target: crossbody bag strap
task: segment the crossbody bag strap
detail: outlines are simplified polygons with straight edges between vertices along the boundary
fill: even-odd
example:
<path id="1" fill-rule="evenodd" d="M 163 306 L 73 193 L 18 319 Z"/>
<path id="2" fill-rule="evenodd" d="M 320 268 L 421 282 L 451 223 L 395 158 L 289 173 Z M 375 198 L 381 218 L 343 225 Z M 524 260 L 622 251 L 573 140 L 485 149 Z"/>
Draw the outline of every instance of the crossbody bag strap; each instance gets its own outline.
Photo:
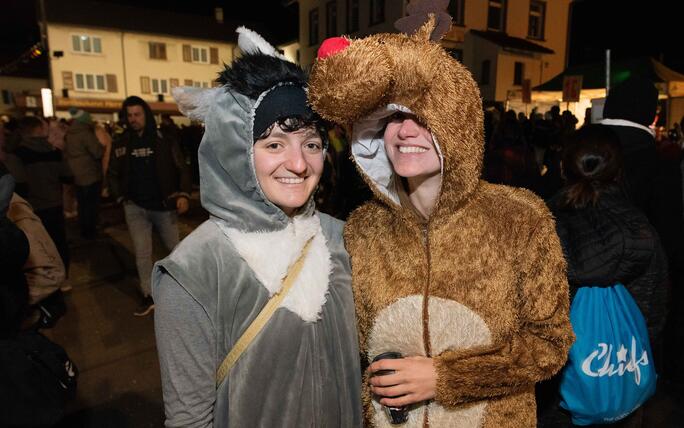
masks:
<path id="1" fill-rule="evenodd" d="M 306 243 L 299 257 L 289 269 L 283 281 L 283 284 L 280 290 L 273 294 L 269 300 L 257 316 L 240 337 L 221 364 L 216 375 L 216 388 L 220 385 L 228 373 L 251 343 L 271 318 L 276 310 L 279 306 L 292 287 L 302 268 L 311 243 L 315 237 L 311 237 Z"/>

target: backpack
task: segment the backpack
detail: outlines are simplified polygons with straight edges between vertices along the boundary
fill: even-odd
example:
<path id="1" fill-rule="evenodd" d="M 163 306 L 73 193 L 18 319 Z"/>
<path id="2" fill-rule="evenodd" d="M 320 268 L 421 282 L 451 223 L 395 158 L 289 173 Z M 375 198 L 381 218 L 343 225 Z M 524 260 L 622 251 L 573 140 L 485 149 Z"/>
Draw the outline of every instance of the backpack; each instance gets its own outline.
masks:
<path id="1" fill-rule="evenodd" d="M 575 425 L 605 424 L 621 420 L 637 409 L 655 393 L 657 378 L 645 320 L 634 300 L 621 283 L 610 287 L 580 287 L 572 302 L 570 310 L 570 320 L 577 338 L 569 353 L 568 362 L 562 371 L 560 383 L 561 406 L 570 412 Z"/>
<path id="2" fill-rule="evenodd" d="M 63 417 L 66 403 L 75 397 L 78 371 L 62 347 L 48 339 L 37 331 L 25 331 L 12 338 L 0 340 L 0 416 L 0 425 L 30 427 L 51 426 L 57 423 Z"/>

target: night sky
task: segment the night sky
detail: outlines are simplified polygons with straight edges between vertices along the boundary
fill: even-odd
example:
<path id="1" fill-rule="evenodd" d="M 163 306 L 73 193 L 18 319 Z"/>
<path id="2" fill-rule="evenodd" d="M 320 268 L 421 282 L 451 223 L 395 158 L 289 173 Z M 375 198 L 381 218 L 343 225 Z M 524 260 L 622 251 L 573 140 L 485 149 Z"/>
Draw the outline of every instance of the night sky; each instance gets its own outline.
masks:
<path id="1" fill-rule="evenodd" d="M 616 59 L 647 55 L 663 61 L 668 66 L 684 74 L 684 52 L 677 42 L 683 38 L 684 15 L 675 13 L 671 5 L 676 2 L 661 0 L 634 1 L 618 0 L 576 0 L 573 5 L 569 59 L 570 65 L 604 60 L 605 48 L 611 48 L 611 56 Z M 282 0 L 106 0 L 116 3 L 146 6 L 151 9 L 164 9 L 189 14 L 212 15 L 214 7 L 223 5 L 226 20 L 267 22 L 275 38 L 285 40 L 297 37 L 298 4 L 285 7 Z M 0 65 L 11 60 L 40 39 L 35 22 L 35 3 L 30 0 L 2 0 L 0 18 Z"/>

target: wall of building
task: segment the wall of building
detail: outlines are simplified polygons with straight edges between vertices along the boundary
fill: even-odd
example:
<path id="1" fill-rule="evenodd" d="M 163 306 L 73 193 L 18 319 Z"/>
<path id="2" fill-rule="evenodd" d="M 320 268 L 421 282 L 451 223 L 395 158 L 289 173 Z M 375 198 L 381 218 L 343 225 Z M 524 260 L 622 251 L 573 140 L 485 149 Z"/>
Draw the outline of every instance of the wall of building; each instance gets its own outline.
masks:
<path id="1" fill-rule="evenodd" d="M 126 32 L 105 29 L 73 26 L 58 24 L 48 24 L 48 40 L 52 54 L 50 59 L 55 97 L 63 97 L 63 89 L 68 89 L 69 98 L 93 100 L 110 100 L 118 102 L 131 95 L 137 95 L 148 101 L 159 101 L 159 94 L 163 94 L 165 102 L 173 102 L 170 93 L 173 85 L 185 85 L 211 87 L 224 63 L 229 63 L 233 60 L 235 44 L 150 34 Z M 86 35 L 100 38 L 101 53 L 84 53 L 73 50 L 73 35 Z M 105 88 L 101 90 L 78 89 L 77 74 L 90 74 L 94 76 L 105 76 Z M 160 43 L 165 46 L 165 59 L 153 59 L 150 49 L 150 42 Z M 204 50 L 205 57 L 200 56 L 198 61 L 193 61 L 192 48 Z M 54 57 L 54 51 L 61 51 L 64 56 Z M 183 51 L 190 48 L 190 61 Z M 103 108 L 108 109 L 112 106 L 108 104 Z"/>
<path id="2" fill-rule="evenodd" d="M 299 0 L 299 19 L 300 63 L 305 69 L 312 65 L 321 42 L 326 39 L 326 24 L 327 20 L 326 13 L 326 6 L 329 0 Z M 370 34 L 388 32 L 396 32 L 394 22 L 405 15 L 405 8 L 406 0 L 385 0 L 385 19 L 380 23 L 370 25 L 370 12 L 371 0 L 359 0 L 359 30 L 351 33 L 347 31 L 347 0 L 336 0 L 336 18 L 337 34 L 345 34 L 354 37 L 363 37 Z M 309 21 L 310 11 L 318 7 L 319 24 L 318 43 L 309 46 Z"/>
<path id="3" fill-rule="evenodd" d="M 488 100 L 494 99 L 497 90 L 498 74 L 497 68 L 498 54 L 499 50 L 497 46 L 478 37 L 468 35 L 465 40 L 464 45 L 464 65 L 470 69 L 475 80 L 478 83 L 483 99 Z M 483 61 L 490 60 L 489 84 L 482 84 Z"/>
<path id="4" fill-rule="evenodd" d="M 14 99 L 15 95 L 29 95 L 35 97 L 36 101 L 40 104 L 41 88 L 45 88 L 49 85 L 46 79 L 40 79 L 19 77 L 7 76 L 0 76 L 0 114 L 10 114 L 14 113 L 15 104 Z"/>
<path id="5" fill-rule="evenodd" d="M 529 78 L 533 86 L 543 83 L 563 71 L 565 67 L 569 8 L 571 0 L 545 0 L 546 12 L 544 28 L 544 38 L 540 40 L 528 38 L 528 31 L 530 12 L 530 0 L 508 0 L 506 11 L 506 33 L 510 36 L 521 38 L 553 50 L 555 54 L 521 53 L 509 52 L 490 42 L 484 41 L 475 36 L 469 36 L 468 31 L 472 29 L 486 31 L 487 27 L 489 0 L 465 0 L 464 26 L 453 26 L 442 42 L 447 49 L 463 49 L 463 64 L 469 67 L 479 83 L 482 61 L 489 58 L 492 69 L 492 75 L 489 85 L 481 87 L 483 97 L 487 100 L 505 101 L 509 92 L 520 91 L 521 86 L 513 84 L 514 62 L 522 62 L 524 66 L 524 78 Z M 326 38 L 326 6 L 329 0 L 299 0 L 300 28 L 299 36 L 300 44 L 300 61 L 303 67 L 308 67 L 313 63 L 319 44 Z M 368 34 L 382 32 L 395 32 L 394 22 L 405 14 L 406 0 L 385 0 L 385 20 L 381 25 L 369 26 L 370 16 L 370 0 L 359 1 L 359 31 L 351 34 L 354 37 L 362 37 Z M 318 7 L 319 24 L 318 43 L 309 47 L 309 12 Z M 338 34 L 346 34 L 346 16 L 347 0 L 338 0 L 336 4 Z"/>
<path id="6" fill-rule="evenodd" d="M 223 62 L 228 64 L 232 63 L 234 45 L 230 44 L 143 34 L 124 33 L 125 63 L 127 86 L 130 95 L 138 95 L 148 100 L 153 101 L 157 99 L 157 94 L 161 93 L 170 100 L 170 89 L 177 80 L 179 86 L 191 86 L 211 87 L 219 72 L 223 69 Z M 189 62 L 184 60 L 183 45 L 206 50 L 207 62 Z M 167 60 L 150 58 L 149 42 L 165 43 Z M 160 91 L 155 92 L 152 87 L 152 79 L 163 80 L 167 81 L 167 92 Z M 149 79 L 151 92 L 147 95 L 143 93 L 143 79 Z M 218 50 L 218 55 L 213 64 L 211 62 L 210 53 L 212 48 Z"/>
<path id="7" fill-rule="evenodd" d="M 293 42 L 284 44 L 277 46 L 277 48 L 282 51 L 285 57 L 290 61 L 294 63 L 299 64 L 299 56 L 298 52 L 300 48 L 300 45 L 298 41 Z"/>
<path id="8" fill-rule="evenodd" d="M 63 89 L 68 89 L 70 97 L 98 99 L 124 99 L 125 90 L 123 76 L 122 44 L 121 33 L 116 31 L 92 28 L 51 24 L 48 28 L 48 42 L 51 54 L 50 61 L 53 88 L 55 96 L 61 97 Z M 76 77 L 79 73 L 105 76 L 109 74 L 116 76 L 116 88 L 111 87 L 107 90 L 100 91 L 83 89 L 76 89 Z M 72 35 L 85 35 L 93 37 L 99 37 L 101 41 L 101 53 L 88 53 L 78 52 L 73 49 Z M 61 51 L 63 56 L 59 57 L 54 56 L 55 51 Z"/>

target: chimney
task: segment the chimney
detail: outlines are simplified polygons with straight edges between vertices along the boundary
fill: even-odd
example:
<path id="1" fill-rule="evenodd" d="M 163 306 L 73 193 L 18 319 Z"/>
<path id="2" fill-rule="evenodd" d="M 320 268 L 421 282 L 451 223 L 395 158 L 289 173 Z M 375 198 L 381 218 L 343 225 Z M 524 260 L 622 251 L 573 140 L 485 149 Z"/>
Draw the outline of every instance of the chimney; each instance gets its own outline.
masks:
<path id="1" fill-rule="evenodd" d="M 224 17 L 223 8 L 221 7 L 216 7 L 214 11 L 215 11 L 215 18 L 217 23 L 222 24 L 224 23 Z"/>

